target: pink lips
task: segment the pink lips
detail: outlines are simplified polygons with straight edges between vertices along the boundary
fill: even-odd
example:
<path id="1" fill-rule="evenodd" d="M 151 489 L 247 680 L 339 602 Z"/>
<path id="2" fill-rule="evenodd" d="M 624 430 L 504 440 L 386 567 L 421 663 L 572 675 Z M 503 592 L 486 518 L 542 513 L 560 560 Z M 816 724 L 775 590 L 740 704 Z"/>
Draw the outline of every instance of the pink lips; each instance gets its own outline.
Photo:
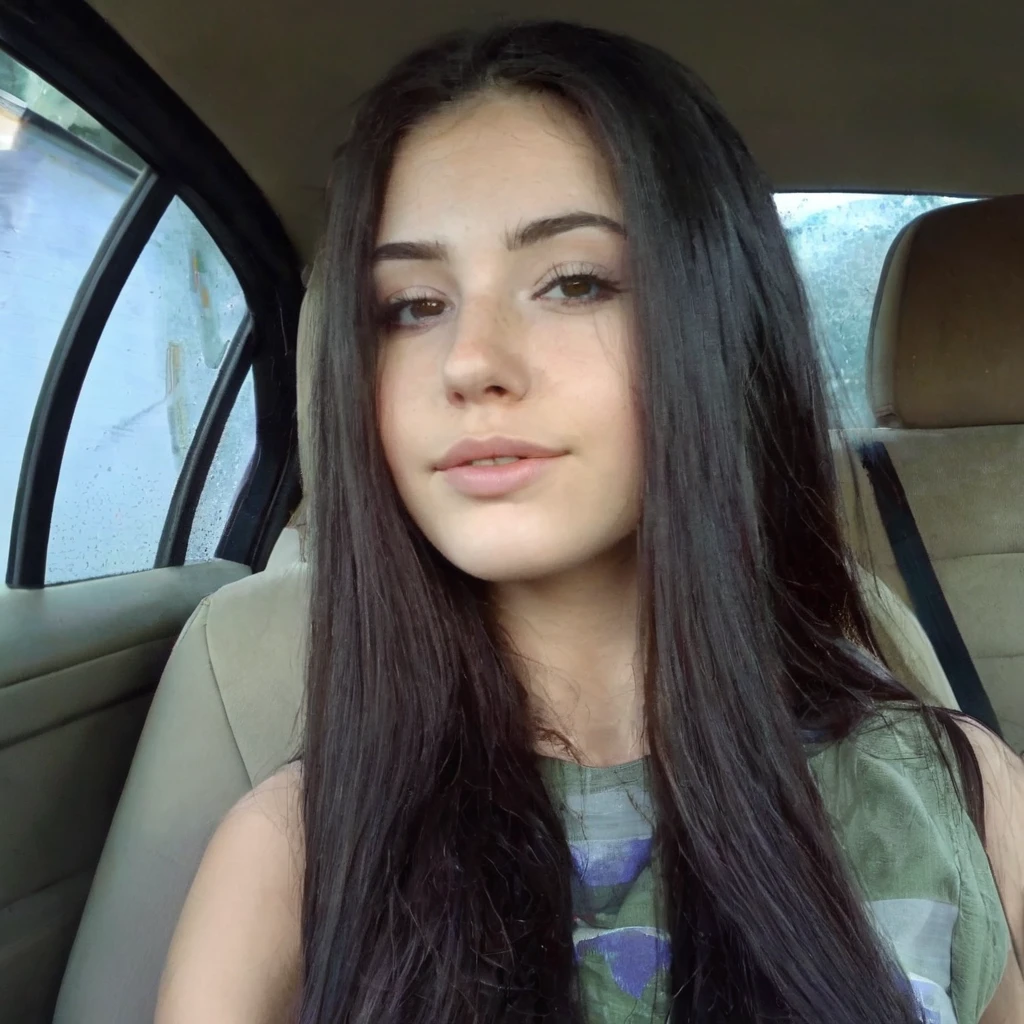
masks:
<path id="1" fill-rule="evenodd" d="M 549 449 L 533 443 L 517 439 L 496 437 L 485 439 L 464 439 L 450 449 L 435 468 L 444 474 L 446 480 L 453 489 L 467 496 L 481 498 L 497 498 L 523 488 L 537 479 L 565 452 Z M 477 460 L 510 457 L 515 457 L 517 461 L 498 465 L 480 466 L 470 465 Z"/>

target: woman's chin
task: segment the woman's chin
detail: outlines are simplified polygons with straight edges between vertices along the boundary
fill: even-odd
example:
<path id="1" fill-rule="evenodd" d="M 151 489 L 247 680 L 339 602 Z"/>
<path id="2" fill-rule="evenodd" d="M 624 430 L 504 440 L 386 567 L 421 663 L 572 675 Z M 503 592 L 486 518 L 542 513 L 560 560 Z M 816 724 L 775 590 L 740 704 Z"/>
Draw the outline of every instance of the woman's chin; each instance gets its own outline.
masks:
<path id="1" fill-rule="evenodd" d="M 437 546 L 446 559 L 469 575 L 489 583 L 527 582 L 553 576 L 572 568 L 579 560 L 563 543 L 532 543 L 506 538 L 490 538 L 475 543 L 463 537 L 458 542 Z"/>

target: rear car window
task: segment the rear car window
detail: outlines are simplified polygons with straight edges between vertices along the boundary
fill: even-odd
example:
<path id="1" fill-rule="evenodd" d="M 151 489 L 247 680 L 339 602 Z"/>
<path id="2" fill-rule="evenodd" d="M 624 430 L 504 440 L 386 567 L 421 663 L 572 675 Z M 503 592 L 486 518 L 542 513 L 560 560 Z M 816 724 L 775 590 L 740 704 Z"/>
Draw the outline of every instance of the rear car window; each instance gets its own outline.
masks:
<path id="1" fill-rule="evenodd" d="M 885 257 L 896 236 L 907 223 L 929 210 L 968 200 L 964 198 L 915 194 L 815 193 L 777 193 L 776 202 L 799 270 L 803 276 L 828 376 L 843 427 L 874 426 L 874 418 L 867 398 L 865 358 L 873 306 Z"/>
<path id="2" fill-rule="evenodd" d="M 256 408 L 250 350 L 242 351 L 253 322 L 236 272 L 194 212 L 141 158 L 74 102 L 9 55 L 0 50 L 0 545 L 10 537 L 17 505 L 49 485 L 22 481 L 33 440 L 53 415 L 46 403 L 62 380 L 86 367 L 79 391 L 55 403 L 72 418 L 59 447 L 48 443 L 43 461 L 59 466 L 46 535 L 44 583 L 59 583 L 144 570 L 169 558 L 160 553 L 174 524 L 176 491 L 187 482 L 186 463 L 199 464 L 204 450 L 214 449 L 206 469 L 191 471 L 202 486 L 182 562 L 213 559 L 256 452 Z M 126 276 L 93 341 L 81 341 L 101 317 L 89 312 L 103 276 L 121 255 L 143 210 L 153 208 L 153 225 L 136 254 L 121 259 Z M 23 515 L 31 530 L 42 517 Z M 210 426 L 223 405 L 222 427 Z M 240 391 L 228 379 L 239 376 Z"/>
<path id="3" fill-rule="evenodd" d="M 237 278 L 209 235 L 182 200 L 173 199 L 134 266 L 107 321 L 88 370 L 68 435 L 53 511 L 46 569 L 46 582 L 60 582 L 136 571 L 153 566 L 172 494 L 228 348 L 243 322 L 247 309 Z M 248 462 L 255 436 L 254 415 L 248 416 L 249 438 L 238 439 Z M 229 507 L 235 492 L 224 496 Z"/>

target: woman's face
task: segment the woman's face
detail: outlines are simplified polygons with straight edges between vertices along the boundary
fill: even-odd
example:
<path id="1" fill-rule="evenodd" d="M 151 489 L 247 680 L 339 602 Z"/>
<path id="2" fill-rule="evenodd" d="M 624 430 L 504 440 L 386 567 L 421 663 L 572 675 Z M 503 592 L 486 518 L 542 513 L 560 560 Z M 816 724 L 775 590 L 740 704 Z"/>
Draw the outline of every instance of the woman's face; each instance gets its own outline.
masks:
<path id="1" fill-rule="evenodd" d="M 631 383 L 632 345 L 627 253 L 619 204 L 605 164 L 583 131 L 556 99 L 497 94 L 475 100 L 417 126 L 398 151 L 387 193 L 373 270 L 381 313 L 380 426 L 387 462 L 412 519 L 442 555 L 467 573 L 490 582 L 529 581 L 576 568 L 610 551 L 635 532 L 639 513 L 640 451 Z"/>

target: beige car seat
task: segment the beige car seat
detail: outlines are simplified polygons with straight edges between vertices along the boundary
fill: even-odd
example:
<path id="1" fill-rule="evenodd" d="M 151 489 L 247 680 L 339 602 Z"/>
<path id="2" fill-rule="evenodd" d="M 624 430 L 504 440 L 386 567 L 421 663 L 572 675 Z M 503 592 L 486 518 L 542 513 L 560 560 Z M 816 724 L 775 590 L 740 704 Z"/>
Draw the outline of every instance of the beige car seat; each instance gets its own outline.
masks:
<path id="1" fill-rule="evenodd" d="M 202 602 L 180 636 L 161 680 L 108 838 L 63 983 L 55 1024 L 142 1024 L 152 1019 L 160 974 L 174 928 L 201 854 L 221 818 L 239 797 L 297 754 L 300 737 L 307 573 L 299 557 L 299 530 L 285 531 L 266 570 L 220 590 Z M 898 671 L 918 691 L 947 704 L 953 701 L 929 646 L 914 619 L 888 589 L 865 577 L 865 589 L 883 645 Z M 301 459 L 307 474 L 310 463 L 302 410 L 308 409 L 309 343 L 319 311 L 319 281 L 314 277 L 307 294 L 300 323 L 298 390 Z"/>
<path id="2" fill-rule="evenodd" d="M 958 704 L 942 667 L 931 644 L 909 606 L 890 589 L 885 582 L 858 564 L 856 568 L 861 593 L 882 654 L 890 671 L 924 702 L 937 706 L 958 709 Z"/>
<path id="3" fill-rule="evenodd" d="M 103 851 L 62 984 L 54 1020 L 58 1024 L 148 1024 L 153 1018 L 159 980 L 173 931 L 205 846 L 228 809 L 244 794 L 298 754 L 301 737 L 301 709 L 307 593 L 306 568 L 301 559 L 302 522 L 283 530 L 265 570 L 225 587 L 203 601 L 183 629 L 162 675 Z M 299 326 L 299 369 L 304 371 L 306 342 L 318 312 L 316 290 L 308 291 Z M 300 423 L 300 458 L 305 445 L 304 428 Z M 298 396 L 306 399 L 305 383 Z"/>
<path id="4" fill-rule="evenodd" d="M 936 209 L 913 221 L 894 242 L 883 271 L 869 349 L 869 390 L 878 428 L 850 433 L 850 442 L 884 441 L 904 487 L 942 588 L 1010 745 L 1024 751 L 1024 196 L 1011 196 Z M 857 554 L 904 602 L 908 597 L 862 468 L 839 462 L 848 509 L 853 509 L 854 477 L 865 497 L 863 528 L 851 520 L 850 533 Z"/>

